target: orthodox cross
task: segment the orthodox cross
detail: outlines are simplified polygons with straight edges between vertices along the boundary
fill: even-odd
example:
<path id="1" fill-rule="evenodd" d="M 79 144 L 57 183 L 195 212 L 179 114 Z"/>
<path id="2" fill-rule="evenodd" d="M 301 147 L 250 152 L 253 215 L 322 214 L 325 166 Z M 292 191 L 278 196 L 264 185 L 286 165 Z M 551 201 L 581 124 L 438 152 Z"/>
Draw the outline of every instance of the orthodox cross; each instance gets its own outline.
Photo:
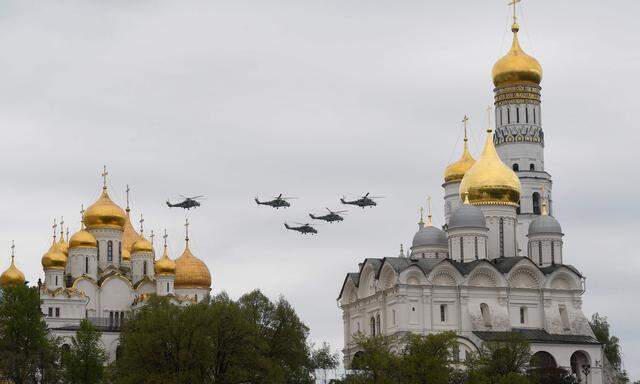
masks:
<path id="1" fill-rule="evenodd" d="M 488 130 L 492 130 L 491 123 L 491 114 L 492 108 L 490 104 L 486 109 L 488 122 Z"/>
<path id="2" fill-rule="evenodd" d="M 429 196 L 427 197 L 428 209 L 428 225 L 431 226 L 432 224 L 432 218 L 431 201 L 432 200 L 431 196 Z"/>
<path id="3" fill-rule="evenodd" d="M 11 245 L 11 255 L 12 263 L 13 265 L 15 254 L 15 245 L 14 240 L 12 240 Z"/>
<path id="4" fill-rule="evenodd" d="M 53 239 L 55 243 L 56 238 L 56 234 L 57 226 L 58 226 L 55 218 L 54 217 L 53 226 L 52 224 L 53 232 Z"/>
<path id="5" fill-rule="evenodd" d="M 69 242 L 69 228 L 67 225 L 66 232 L 66 241 Z"/>
<path id="6" fill-rule="evenodd" d="M 80 212 L 81 214 L 81 227 L 84 228 L 84 212 L 85 212 L 83 204 L 82 203 Z"/>
<path id="7" fill-rule="evenodd" d="M 140 233 L 142 237 L 143 234 L 143 227 L 144 219 L 142 213 L 140 215 L 140 221 L 139 219 L 140 227 Z"/>
<path id="8" fill-rule="evenodd" d="M 107 189 L 107 179 L 108 173 L 106 165 L 103 166 L 103 171 L 101 174 L 101 175 L 103 179 L 103 189 Z"/>
<path id="9" fill-rule="evenodd" d="M 166 228 L 164 230 L 163 240 L 164 238 L 164 246 L 166 249 L 167 245 L 167 240 L 168 236 Z"/>
<path id="10" fill-rule="evenodd" d="M 187 217 L 185 220 L 185 233 L 186 235 L 185 240 L 188 241 L 189 241 L 189 222 Z"/>
<path id="11" fill-rule="evenodd" d="M 63 216 L 61 216 L 60 227 L 61 228 L 60 231 L 61 240 L 64 240 L 64 230 L 63 226 L 64 224 L 64 220 Z"/>
<path id="12" fill-rule="evenodd" d="M 129 198 L 130 188 L 128 184 L 126 186 L 126 211 L 129 212 L 130 210 Z"/>
<path id="13" fill-rule="evenodd" d="M 424 224 L 424 219 L 423 221 L 424 211 L 424 207 L 420 207 L 419 209 L 420 213 L 420 219 L 419 223 L 422 227 Z"/>
<path id="14" fill-rule="evenodd" d="M 153 230 L 153 228 L 150 233 L 150 239 L 153 246 L 155 235 L 155 234 Z"/>
<path id="15" fill-rule="evenodd" d="M 470 118 L 466 115 L 465 115 L 462 121 L 462 122 L 464 126 L 464 141 L 467 141 L 467 126 L 469 119 Z"/>
<path id="16" fill-rule="evenodd" d="M 521 2 L 523 0 L 510 0 L 508 4 L 509 6 L 513 6 L 513 18 L 515 24 L 517 18 L 516 15 L 516 10 L 517 4 Z"/>

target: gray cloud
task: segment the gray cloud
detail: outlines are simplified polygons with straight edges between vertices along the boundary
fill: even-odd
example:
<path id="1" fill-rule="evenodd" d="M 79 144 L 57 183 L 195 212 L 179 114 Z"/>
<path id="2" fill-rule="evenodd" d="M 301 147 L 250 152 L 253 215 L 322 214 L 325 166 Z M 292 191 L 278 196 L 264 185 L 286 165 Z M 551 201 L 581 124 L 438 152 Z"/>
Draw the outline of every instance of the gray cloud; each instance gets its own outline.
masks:
<path id="1" fill-rule="evenodd" d="M 109 165 L 113 197 L 122 203 L 125 183 L 132 184 L 134 211 L 144 213 L 149 228 L 170 230 L 170 252 L 175 258 L 182 250 L 183 213 L 163 208 L 164 199 L 178 193 L 203 193 L 209 196 L 201 210 L 191 213 L 194 251 L 208 263 L 214 276 L 214 291 L 226 290 L 235 297 L 257 286 L 270 295 L 285 294 L 312 329 L 312 337 L 342 347 L 342 324 L 335 300 L 345 273 L 356 269 L 361 258 L 397 255 L 399 243 L 410 241 L 416 227 L 417 209 L 428 195 L 441 199 L 441 174 L 446 164 L 460 151 L 454 148 L 461 131 L 458 122 L 464 113 L 472 117 L 472 146 L 476 154 L 482 141 L 485 107 L 493 100 L 489 69 L 509 44 L 508 11 L 502 2 L 390 1 L 193 1 L 178 2 L 6 1 L 0 11 L 0 170 L 3 182 L 0 191 L 0 242 L 16 239 L 19 265 L 32 281 L 43 275 L 38 260 L 49 244 L 50 219 L 63 214 L 77 228 L 80 203 L 89 204 L 98 196 L 101 164 Z M 631 305 L 640 287 L 636 276 L 640 268 L 633 251 L 639 216 L 636 120 L 640 34 L 633 28 L 640 5 L 628 0 L 609 8 L 597 1 L 524 3 L 523 46 L 540 60 L 545 70 L 543 85 L 543 121 L 547 139 L 546 166 L 554 177 L 555 210 L 566 232 L 566 259 L 589 277 L 583 310 L 608 314 L 615 334 L 621 336 L 627 367 L 636 378 L 640 375 L 640 334 L 635 323 L 640 311 Z M 336 205 L 340 195 L 368 192 L 387 196 L 374 211 L 351 210 L 345 223 L 320 227 L 321 234 L 311 240 L 283 230 L 283 219 L 302 219 L 309 210 Z M 291 210 L 275 212 L 251 204 L 251 197 L 281 192 L 302 197 Z M 441 222 L 441 204 L 435 205 L 436 222 Z"/>

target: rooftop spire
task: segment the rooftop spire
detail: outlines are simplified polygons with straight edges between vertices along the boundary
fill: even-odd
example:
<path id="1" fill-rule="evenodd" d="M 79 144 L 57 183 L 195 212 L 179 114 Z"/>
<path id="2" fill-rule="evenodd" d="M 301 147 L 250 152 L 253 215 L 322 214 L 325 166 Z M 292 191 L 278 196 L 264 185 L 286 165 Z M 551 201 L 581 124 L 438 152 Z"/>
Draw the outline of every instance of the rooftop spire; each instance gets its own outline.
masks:
<path id="1" fill-rule="evenodd" d="M 400 249 L 399 256 L 401 258 L 405 257 L 403 246 L 402 242 L 400 245 Z"/>
<path id="2" fill-rule="evenodd" d="M 103 179 L 103 190 L 107 191 L 107 179 L 108 173 L 106 165 L 103 166 L 103 171 L 101 174 L 101 175 Z"/>
<path id="3" fill-rule="evenodd" d="M 419 227 L 420 228 L 424 227 L 424 225 L 425 223 L 423 218 L 424 214 L 424 207 L 420 207 L 419 209 L 420 213 Z"/>

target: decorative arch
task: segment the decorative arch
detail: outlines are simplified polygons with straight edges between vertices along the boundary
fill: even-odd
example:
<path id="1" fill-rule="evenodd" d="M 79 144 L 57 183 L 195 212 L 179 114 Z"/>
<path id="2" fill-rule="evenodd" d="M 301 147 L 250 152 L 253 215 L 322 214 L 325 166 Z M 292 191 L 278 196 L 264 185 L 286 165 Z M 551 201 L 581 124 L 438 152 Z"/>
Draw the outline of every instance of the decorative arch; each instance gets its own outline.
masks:
<path id="1" fill-rule="evenodd" d="M 427 284 L 426 278 L 423 271 L 419 267 L 415 266 L 411 266 L 405 270 L 401 273 L 398 279 L 399 282 L 405 284 L 414 285 Z"/>
<path id="2" fill-rule="evenodd" d="M 499 283 L 498 282 L 497 274 L 493 271 L 487 268 L 481 268 L 473 271 L 471 275 L 468 280 L 468 285 L 478 287 L 497 287 Z"/>
<path id="3" fill-rule="evenodd" d="M 587 379 L 590 377 L 591 365 L 591 358 L 588 352 L 581 350 L 577 350 L 571 355 L 570 359 L 571 371 L 575 375 L 577 379 L 581 380 L 580 383 L 585 381 L 589 382 L 591 381 Z"/>
<path id="4" fill-rule="evenodd" d="M 376 289 L 376 285 L 375 272 L 373 268 L 370 264 L 366 264 L 361 273 L 361 278 L 359 286 L 359 297 L 366 297 L 375 294 Z"/>
<path id="5" fill-rule="evenodd" d="M 579 278 L 572 272 L 567 269 L 563 268 L 555 272 L 550 275 L 547 279 L 545 286 L 552 289 L 572 290 L 579 289 L 581 284 Z"/>
<path id="6" fill-rule="evenodd" d="M 517 288 L 540 288 L 540 280 L 539 273 L 533 268 L 526 266 L 521 266 L 512 270 L 509 275 L 508 282 L 510 287 Z"/>
<path id="7" fill-rule="evenodd" d="M 544 351 L 539 351 L 532 355 L 530 360 L 530 364 L 529 364 L 532 369 L 542 369 L 540 370 L 554 369 L 558 367 L 555 359 L 551 353 Z"/>
<path id="8" fill-rule="evenodd" d="M 355 302 L 357 299 L 357 289 L 353 280 L 349 279 L 348 279 L 345 285 L 341 299 L 342 305 L 347 304 Z"/>
<path id="9" fill-rule="evenodd" d="M 379 282 L 382 288 L 386 289 L 390 288 L 394 286 L 397 280 L 396 272 L 391 265 L 385 264 L 383 268 L 379 278 Z"/>
<path id="10" fill-rule="evenodd" d="M 462 277 L 456 269 L 452 266 L 450 262 L 444 261 L 443 263 L 439 264 L 440 266 L 433 270 L 430 274 L 429 279 L 433 285 L 444 286 L 456 286 L 462 279 Z"/>

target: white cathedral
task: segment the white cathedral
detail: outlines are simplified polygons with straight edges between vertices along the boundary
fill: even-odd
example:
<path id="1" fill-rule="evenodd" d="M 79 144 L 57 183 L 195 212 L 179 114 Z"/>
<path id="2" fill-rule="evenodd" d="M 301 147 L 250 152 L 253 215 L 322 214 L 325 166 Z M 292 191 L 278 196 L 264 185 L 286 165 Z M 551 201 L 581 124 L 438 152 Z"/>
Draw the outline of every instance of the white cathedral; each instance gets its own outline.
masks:
<path id="1" fill-rule="evenodd" d="M 82 319 L 88 319 L 102 331 L 102 343 L 112 359 L 116 358 L 121 327 L 131 313 L 145 305 L 151 294 L 168 297 L 175 305 L 186 305 L 200 301 L 210 294 L 211 276 L 207 265 L 192 253 L 189 246 L 188 220 L 185 225 L 186 231 L 184 252 L 173 261 L 168 255 L 166 230 L 164 236 L 164 246 L 162 256 L 157 259 L 152 242 L 144 238 L 142 220 L 139 234 L 131 224 L 127 187 L 127 205 L 124 210 L 113 201 L 108 194 L 105 168 L 103 189 L 98 200 L 82 213 L 82 222 L 79 230 L 69 238 L 65 239 L 61 224 L 59 240 L 55 237 L 57 224 L 53 226 L 53 242 L 41 259 L 45 281 L 38 281 L 42 303 L 41 308 L 48 326 L 54 336 L 67 340 L 74 336 Z M 0 275 L 0 287 L 25 283 L 24 274 L 16 267 L 13 254 L 10 267 Z"/>
<path id="2" fill-rule="evenodd" d="M 517 332 L 530 342 L 532 351 L 541 365 L 564 368 L 585 382 L 596 384 L 609 382 L 602 347 L 596 339 L 581 308 L 585 287 L 583 274 L 567 263 L 563 254 L 563 232 L 557 219 L 553 217 L 552 182 L 544 162 L 544 140 L 540 99 L 542 68 L 537 60 L 523 52 L 518 41 L 519 27 L 514 16 L 512 45 L 508 53 L 496 62 L 492 70 L 495 98 L 495 133 L 488 129 L 483 151 L 476 161 L 469 153 L 465 129 L 464 149 L 460 159 L 446 167 L 444 175 L 444 225 L 440 229 L 433 224 L 430 211 L 426 225 L 421 219 L 410 250 L 406 253 L 401 249 L 399 257 L 367 258 L 358 265 L 357 272 L 347 274 L 338 297 L 344 324 L 344 362 L 346 367 L 360 351 L 354 340 L 354 335 L 390 335 L 397 340 L 409 332 L 421 334 L 443 331 L 455 331 L 458 336 L 457 358 L 463 360 L 468 353 L 478 350 L 484 342 L 496 339 L 508 332 Z"/>

